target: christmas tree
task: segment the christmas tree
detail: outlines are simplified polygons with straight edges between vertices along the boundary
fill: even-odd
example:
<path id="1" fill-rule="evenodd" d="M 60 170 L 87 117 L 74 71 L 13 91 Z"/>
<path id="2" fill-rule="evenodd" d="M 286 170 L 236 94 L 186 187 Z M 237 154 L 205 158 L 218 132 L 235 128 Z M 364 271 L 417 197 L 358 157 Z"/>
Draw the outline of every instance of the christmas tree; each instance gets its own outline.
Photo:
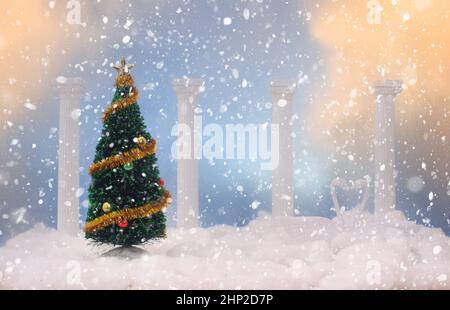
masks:
<path id="1" fill-rule="evenodd" d="M 137 102 L 138 92 L 129 71 L 134 65 L 128 64 L 123 58 L 120 63 L 114 66 L 118 73 L 115 83 L 116 89 L 112 103 L 105 110 L 103 117 L 103 128 L 101 137 L 97 146 L 94 162 L 88 170 L 92 177 L 92 182 L 89 188 L 89 206 L 85 228 L 86 238 L 99 243 L 105 243 L 127 247 L 140 244 L 152 240 L 165 237 L 166 221 L 163 210 L 172 200 L 169 192 L 163 188 L 165 182 L 160 178 L 155 156 L 156 142 L 147 131 Z"/>

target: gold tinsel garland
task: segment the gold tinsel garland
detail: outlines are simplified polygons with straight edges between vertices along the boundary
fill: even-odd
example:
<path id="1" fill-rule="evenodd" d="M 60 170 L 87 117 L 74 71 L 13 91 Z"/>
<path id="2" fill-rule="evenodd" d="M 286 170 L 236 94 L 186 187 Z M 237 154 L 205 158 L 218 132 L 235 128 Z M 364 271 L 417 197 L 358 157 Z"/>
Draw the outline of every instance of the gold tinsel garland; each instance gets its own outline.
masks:
<path id="1" fill-rule="evenodd" d="M 137 102 L 138 94 L 137 90 L 134 90 L 134 93 L 129 97 L 123 98 L 113 102 L 107 107 L 103 114 L 103 122 L 106 122 L 110 115 L 115 112 L 136 103 Z"/>
<path id="2" fill-rule="evenodd" d="M 172 201 L 171 194 L 166 190 L 164 190 L 163 197 L 158 201 L 146 204 L 140 207 L 134 208 L 129 208 L 117 211 L 112 212 L 99 217 L 91 221 L 86 223 L 84 229 L 85 232 L 90 232 L 107 227 L 108 226 L 116 223 L 121 220 L 131 220 L 135 219 L 148 217 L 160 211 L 169 205 Z"/>
<path id="3" fill-rule="evenodd" d="M 123 165 L 143 158 L 156 152 L 156 142 L 153 138 L 151 141 L 145 144 L 138 144 L 138 147 L 122 153 L 112 156 L 106 158 L 91 165 L 88 171 L 91 175 L 97 172 L 107 169 L 113 169 L 119 167 Z"/>
<path id="4" fill-rule="evenodd" d="M 131 75 L 129 74 L 119 74 L 116 79 L 115 82 L 115 86 L 118 87 L 130 87 L 134 85 L 134 81 Z"/>

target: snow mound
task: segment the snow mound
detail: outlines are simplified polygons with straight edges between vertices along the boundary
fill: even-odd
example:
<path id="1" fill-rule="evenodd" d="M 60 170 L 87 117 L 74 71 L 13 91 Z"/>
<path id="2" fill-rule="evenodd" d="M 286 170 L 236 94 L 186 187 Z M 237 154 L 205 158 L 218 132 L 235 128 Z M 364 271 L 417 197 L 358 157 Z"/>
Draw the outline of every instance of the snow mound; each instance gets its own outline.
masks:
<path id="1" fill-rule="evenodd" d="M 169 229 L 167 240 L 145 246 L 150 255 L 128 261 L 112 257 L 99 257 L 107 248 L 92 247 L 82 238 L 69 237 L 41 225 L 8 241 L 0 250 L 0 288 L 19 289 L 342 289 L 450 289 L 450 239 L 441 230 L 428 228 L 407 221 L 398 210 L 380 217 L 350 211 L 332 220 L 318 217 L 273 217 L 263 214 L 244 228 L 220 226 L 187 230 Z"/>

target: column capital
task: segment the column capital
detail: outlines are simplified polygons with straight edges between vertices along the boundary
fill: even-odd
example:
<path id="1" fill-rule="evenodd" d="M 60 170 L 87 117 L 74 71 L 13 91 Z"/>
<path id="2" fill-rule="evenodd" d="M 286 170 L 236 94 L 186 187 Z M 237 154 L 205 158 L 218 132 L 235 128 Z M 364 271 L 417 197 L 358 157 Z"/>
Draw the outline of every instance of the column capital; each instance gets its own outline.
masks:
<path id="1" fill-rule="evenodd" d="M 386 95 L 397 96 L 403 90 L 402 86 L 404 81 L 400 80 L 381 80 L 374 83 L 374 91 L 375 95 Z"/>
<path id="2" fill-rule="evenodd" d="M 292 80 L 274 80 L 270 82 L 269 87 L 271 93 L 273 97 L 278 98 L 292 98 L 294 94 L 297 87 L 297 85 L 296 81 Z"/>
<path id="3" fill-rule="evenodd" d="M 58 80 L 57 81 L 57 88 L 62 92 L 77 93 L 81 92 L 84 83 L 82 79 L 78 77 L 73 77 L 75 78 L 69 78 Z"/>
<path id="4" fill-rule="evenodd" d="M 172 84 L 174 88 L 177 95 L 189 95 L 187 96 L 197 95 L 200 91 L 204 84 L 204 82 L 202 79 L 194 78 L 175 78 L 177 79 L 173 79 Z"/>

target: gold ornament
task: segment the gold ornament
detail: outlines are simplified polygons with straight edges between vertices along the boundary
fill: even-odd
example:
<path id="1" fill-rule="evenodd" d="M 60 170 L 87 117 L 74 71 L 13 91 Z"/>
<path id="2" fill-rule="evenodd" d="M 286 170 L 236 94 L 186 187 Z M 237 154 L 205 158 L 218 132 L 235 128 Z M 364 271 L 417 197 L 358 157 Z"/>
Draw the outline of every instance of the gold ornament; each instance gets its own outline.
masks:
<path id="1" fill-rule="evenodd" d="M 130 208 L 111 212 L 86 223 L 84 229 L 85 232 L 90 232 L 104 228 L 110 225 L 116 224 L 120 220 L 131 220 L 135 219 L 148 217 L 160 211 L 169 205 L 172 200 L 171 195 L 167 190 L 165 190 L 162 198 L 158 201 L 146 204 L 140 207 L 134 208 Z"/>
<path id="2" fill-rule="evenodd" d="M 145 137 L 141 136 L 137 138 L 136 141 L 139 146 L 144 145 L 147 143 L 147 139 Z"/>
<path id="3" fill-rule="evenodd" d="M 150 142 L 144 145 L 141 145 L 137 148 L 132 149 L 128 151 L 106 158 L 91 165 L 88 172 L 92 175 L 97 172 L 107 169 L 111 169 L 119 167 L 132 162 L 143 158 L 156 152 L 156 142 L 153 138 Z"/>
<path id="4" fill-rule="evenodd" d="M 111 210 L 111 206 L 108 202 L 104 202 L 106 203 L 103 203 L 102 208 L 102 210 L 106 213 L 110 212 Z"/>

